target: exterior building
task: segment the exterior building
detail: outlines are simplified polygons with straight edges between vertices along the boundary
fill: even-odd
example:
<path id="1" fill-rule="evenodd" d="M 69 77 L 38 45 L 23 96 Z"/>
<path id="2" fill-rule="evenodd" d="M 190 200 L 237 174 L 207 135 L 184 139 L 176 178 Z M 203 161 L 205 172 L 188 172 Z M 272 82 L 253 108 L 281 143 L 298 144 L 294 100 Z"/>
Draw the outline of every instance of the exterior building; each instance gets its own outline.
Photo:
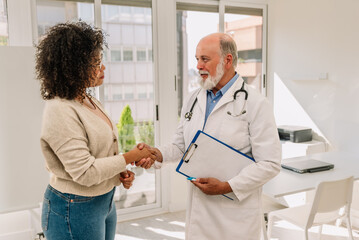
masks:
<path id="1" fill-rule="evenodd" d="M 238 58 L 239 62 L 236 70 L 244 79 L 247 83 L 256 87 L 254 88 L 260 89 L 261 85 L 262 65 L 262 17 L 250 16 L 251 17 L 244 18 L 240 20 L 228 22 L 225 23 L 225 32 L 231 35 L 235 41 L 237 45 L 238 54 Z"/>
<path id="2" fill-rule="evenodd" d="M 132 115 L 137 122 L 153 120 L 153 106 L 154 102 L 153 91 L 154 87 L 153 80 L 152 33 L 152 17 L 150 8 L 142 8 L 123 6 L 103 5 L 102 12 L 102 27 L 109 35 L 107 40 L 109 45 L 109 49 L 105 51 L 104 60 L 106 68 L 104 85 L 105 107 L 114 120 L 118 120 L 122 111 L 123 107 L 129 104 L 132 110 Z"/>

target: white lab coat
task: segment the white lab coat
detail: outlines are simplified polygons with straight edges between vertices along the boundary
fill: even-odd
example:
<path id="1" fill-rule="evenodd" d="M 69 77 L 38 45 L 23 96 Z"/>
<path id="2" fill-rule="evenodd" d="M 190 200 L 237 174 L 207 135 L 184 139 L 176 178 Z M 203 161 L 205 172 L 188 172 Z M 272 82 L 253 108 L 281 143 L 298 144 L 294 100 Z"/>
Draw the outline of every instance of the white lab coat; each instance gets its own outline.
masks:
<path id="1" fill-rule="evenodd" d="M 220 195 L 206 195 L 190 183 L 187 205 L 186 226 L 186 240 L 256 240 L 260 239 L 261 225 L 261 187 L 268 181 L 280 172 L 281 148 L 271 105 L 257 90 L 245 85 L 248 95 L 246 107 L 246 113 L 238 117 L 231 116 L 227 112 L 233 113 L 233 93 L 242 87 L 243 80 L 240 76 L 222 97 L 208 117 L 205 127 L 203 127 L 206 109 L 207 92 L 203 89 L 194 91 L 185 101 L 183 105 L 180 122 L 172 143 L 159 148 L 163 156 L 163 163 L 171 161 L 179 161 L 191 142 L 197 130 L 202 130 L 244 153 L 252 155 L 256 162 L 243 169 L 239 174 L 228 181 L 233 191 L 232 197 L 236 200 L 232 201 Z M 183 117 L 190 109 L 197 95 L 198 100 L 193 110 L 192 120 L 188 121 Z M 244 94 L 239 92 L 235 106 L 240 108 L 237 113 L 243 108 Z M 219 158 L 217 164 L 221 164 Z M 157 163 L 157 168 L 161 165 Z"/>

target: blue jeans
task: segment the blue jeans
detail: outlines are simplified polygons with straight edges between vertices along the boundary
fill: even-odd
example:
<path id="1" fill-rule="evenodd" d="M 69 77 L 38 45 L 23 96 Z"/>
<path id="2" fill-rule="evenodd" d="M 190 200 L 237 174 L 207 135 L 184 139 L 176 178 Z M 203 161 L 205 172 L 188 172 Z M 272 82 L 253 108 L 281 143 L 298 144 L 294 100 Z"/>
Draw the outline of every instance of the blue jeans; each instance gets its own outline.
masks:
<path id="1" fill-rule="evenodd" d="M 60 192 L 48 185 L 44 195 L 41 222 L 43 231 L 47 240 L 114 240 L 115 236 L 117 218 L 115 205 L 113 203 L 114 189 L 108 193 L 100 196 L 88 197 L 64 193 Z"/>

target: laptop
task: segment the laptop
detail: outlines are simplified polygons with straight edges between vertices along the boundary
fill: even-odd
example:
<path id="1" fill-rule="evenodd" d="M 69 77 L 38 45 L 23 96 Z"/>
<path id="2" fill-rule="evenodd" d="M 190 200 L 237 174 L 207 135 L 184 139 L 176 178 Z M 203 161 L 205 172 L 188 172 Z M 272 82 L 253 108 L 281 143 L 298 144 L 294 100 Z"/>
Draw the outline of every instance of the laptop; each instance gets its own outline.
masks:
<path id="1" fill-rule="evenodd" d="M 321 161 L 310 159 L 305 159 L 307 160 L 294 161 L 286 163 L 281 163 L 282 168 L 290 170 L 299 173 L 311 173 L 316 172 L 329 170 L 334 168 L 334 164 L 329 163 Z"/>

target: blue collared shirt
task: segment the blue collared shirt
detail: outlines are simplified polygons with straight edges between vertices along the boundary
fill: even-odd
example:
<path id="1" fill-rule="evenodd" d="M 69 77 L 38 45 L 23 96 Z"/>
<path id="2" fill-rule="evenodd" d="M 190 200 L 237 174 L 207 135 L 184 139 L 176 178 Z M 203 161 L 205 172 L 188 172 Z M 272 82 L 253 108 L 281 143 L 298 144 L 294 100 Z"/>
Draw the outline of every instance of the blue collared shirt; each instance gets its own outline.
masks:
<path id="1" fill-rule="evenodd" d="M 234 83 L 237 79 L 240 76 L 236 73 L 234 77 L 224 86 L 214 95 L 212 91 L 213 90 L 207 90 L 207 99 L 206 110 L 204 126 L 203 127 L 205 126 L 206 122 L 208 117 L 215 107 L 216 105 L 222 97 Z"/>

